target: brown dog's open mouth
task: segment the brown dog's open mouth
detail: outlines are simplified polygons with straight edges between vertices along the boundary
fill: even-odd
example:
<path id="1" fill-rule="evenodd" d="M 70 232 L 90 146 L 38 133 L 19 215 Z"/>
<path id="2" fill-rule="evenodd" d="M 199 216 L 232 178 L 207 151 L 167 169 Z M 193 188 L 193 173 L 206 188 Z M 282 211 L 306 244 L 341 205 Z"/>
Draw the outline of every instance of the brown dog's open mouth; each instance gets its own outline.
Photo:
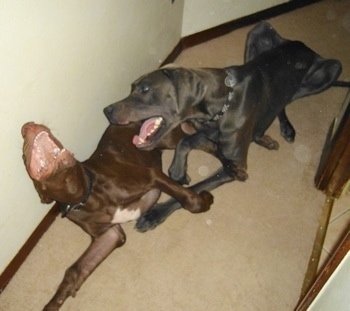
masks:
<path id="1" fill-rule="evenodd" d="M 141 126 L 139 134 L 134 136 L 133 139 L 133 144 L 139 148 L 146 148 L 155 143 L 161 135 L 161 129 L 164 128 L 163 118 L 161 117 L 153 117 L 143 122 L 142 126 Z"/>
<path id="2" fill-rule="evenodd" d="M 45 179 L 57 170 L 62 165 L 70 164 L 74 158 L 71 153 L 67 150 L 55 139 L 42 126 L 32 123 L 28 123 L 23 127 L 22 132 L 24 139 L 23 153 L 26 167 L 30 176 L 37 181 Z M 43 130 L 39 130 L 41 126 Z"/>
<path id="3" fill-rule="evenodd" d="M 43 131 L 38 133 L 34 140 L 31 159 L 30 166 L 30 171 L 38 175 L 38 177 L 45 175 L 51 172 L 51 168 L 53 168 L 55 162 L 59 161 L 59 158 L 63 156 L 63 154 L 68 151 L 64 148 L 61 148 L 54 143 L 50 138 L 48 132 Z"/>

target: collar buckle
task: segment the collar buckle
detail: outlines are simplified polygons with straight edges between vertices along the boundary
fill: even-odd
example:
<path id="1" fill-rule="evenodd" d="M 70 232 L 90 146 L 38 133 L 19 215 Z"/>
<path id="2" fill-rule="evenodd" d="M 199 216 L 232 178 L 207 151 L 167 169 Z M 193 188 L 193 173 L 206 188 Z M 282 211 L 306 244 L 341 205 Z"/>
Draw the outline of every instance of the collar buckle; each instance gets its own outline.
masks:
<path id="1" fill-rule="evenodd" d="M 72 204 L 65 202 L 59 202 L 57 201 L 61 215 L 62 218 L 66 217 L 71 211 L 80 211 L 80 210 L 86 203 L 91 193 L 93 184 L 93 175 L 91 171 L 84 166 L 84 170 L 88 178 L 88 180 L 89 184 L 87 193 L 84 196 L 81 202 L 76 204 Z"/>
<path id="2" fill-rule="evenodd" d="M 85 205 L 85 203 L 80 202 L 80 203 L 73 205 L 59 202 L 59 208 L 61 213 L 61 217 L 63 218 L 67 216 L 71 211 L 80 211 L 81 207 Z"/>

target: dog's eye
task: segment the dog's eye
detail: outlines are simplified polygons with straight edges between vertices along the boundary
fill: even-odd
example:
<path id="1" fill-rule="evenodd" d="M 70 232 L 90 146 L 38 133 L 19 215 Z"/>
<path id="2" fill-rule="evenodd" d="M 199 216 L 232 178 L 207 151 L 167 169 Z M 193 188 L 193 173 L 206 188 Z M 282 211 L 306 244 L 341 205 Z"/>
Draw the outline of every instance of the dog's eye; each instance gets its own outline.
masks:
<path id="1" fill-rule="evenodd" d="M 142 94 L 143 93 L 147 93 L 149 90 L 149 86 L 142 86 L 141 89 Z"/>

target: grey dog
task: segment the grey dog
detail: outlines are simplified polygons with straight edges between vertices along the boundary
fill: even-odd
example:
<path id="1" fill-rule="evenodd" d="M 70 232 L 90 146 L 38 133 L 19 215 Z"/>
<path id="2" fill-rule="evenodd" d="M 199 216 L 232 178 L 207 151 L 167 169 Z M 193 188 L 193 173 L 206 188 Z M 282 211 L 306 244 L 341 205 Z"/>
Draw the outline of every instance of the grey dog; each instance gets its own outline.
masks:
<path id="1" fill-rule="evenodd" d="M 180 141 L 176 149 L 174 158 L 169 170 L 169 175 L 175 180 L 182 184 L 190 182 L 187 173 L 187 158 L 191 149 L 200 149 L 211 153 L 218 157 L 223 166 L 215 174 L 191 188 L 197 191 L 214 189 L 224 183 L 236 180 L 243 181 L 247 179 L 247 155 L 251 141 L 271 150 L 278 149 L 278 143 L 264 133 L 277 116 L 280 123 L 281 135 L 289 142 L 294 142 L 295 131 L 285 112 L 285 106 L 297 99 L 324 91 L 333 84 L 341 73 L 341 65 L 339 61 L 331 59 L 324 59 L 301 42 L 283 39 L 267 22 L 261 22 L 247 36 L 244 65 L 221 68 L 209 68 L 191 69 L 179 67 L 162 68 L 142 76 L 132 84 L 131 94 L 126 98 L 105 108 L 104 112 L 111 124 L 126 124 L 131 122 L 144 121 L 139 134 L 134 137 L 133 142 L 138 148 L 147 150 L 155 148 L 162 137 L 180 124 L 186 133 L 189 123 L 195 131 Z M 153 208 L 138 221 L 137 228 L 141 231 L 154 227 L 165 219 L 171 212 L 180 207 L 176 202 L 169 202 Z"/>

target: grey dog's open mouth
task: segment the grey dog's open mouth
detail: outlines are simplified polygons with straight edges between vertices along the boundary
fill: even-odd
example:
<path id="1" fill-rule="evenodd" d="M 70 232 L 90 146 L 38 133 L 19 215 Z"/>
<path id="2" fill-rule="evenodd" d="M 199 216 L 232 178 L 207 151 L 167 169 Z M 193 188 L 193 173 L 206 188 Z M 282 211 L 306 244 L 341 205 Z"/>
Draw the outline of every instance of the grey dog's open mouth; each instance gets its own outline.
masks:
<path id="1" fill-rule="evenodd" d="M 161 117 L 153 117 L 144 121 L 140 129 L 140 130 L 139 134 L 134 136 L 133 139 L 133 144 L 139 148 L 144 148 L 150 146 L 157 138 L 161 136 L 160 131 L 164 126 L 163 118 Z"/>

